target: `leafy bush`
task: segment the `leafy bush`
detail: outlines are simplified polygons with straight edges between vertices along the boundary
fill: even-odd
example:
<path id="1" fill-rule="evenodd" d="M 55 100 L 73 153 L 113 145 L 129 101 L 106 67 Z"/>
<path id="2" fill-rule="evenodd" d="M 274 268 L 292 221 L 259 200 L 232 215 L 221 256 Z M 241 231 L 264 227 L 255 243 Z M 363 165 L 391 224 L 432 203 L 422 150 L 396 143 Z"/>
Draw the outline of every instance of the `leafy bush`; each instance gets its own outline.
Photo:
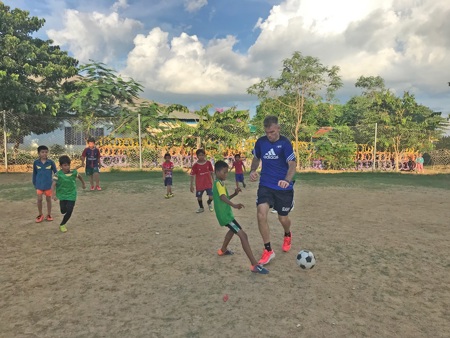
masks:
<path id="1" fill-rule="evenodd" d="M 33 154 L 27 151 L 18 151 L 17 153 L 13 152 L 9 153 L 8 156 L 8 160 L 10 164 L 20 164 L 18 165 L 27 164 L 32 164 L 37 157 L 37 155 L 33 155 Z"/>
<path id="2" fill-rule="evenodd" d="M 435 148 L 436 150 L 441 149 L 450 149 L 450 136 L 443 136 L 443 137 L 439 139 L 439 141 L 435 143 Z"/>
<path id="3" fill-rule="evenodd" d="M 57 144 L 53 144 L 55 145 L 50 146 L 50 150 L 51 154 L 55 156 L 59 156 L 65 154 L 66 152 L 66 148 L 64 146 Z"/>
<path id="4" fill-rule="evenodd" d="M 330 169 L 339 170 L 354 167 L 355 163 L 354 160 L 354 156 L 356 149 L 356 144 L 354 141 L 352 132 L 348 127 L 344 126 L 345 127 L 337 127 L 325 134 L 315 143 L 316 147 L 316 154 L 320 156 L 325 167 L 325 169 Z"/>

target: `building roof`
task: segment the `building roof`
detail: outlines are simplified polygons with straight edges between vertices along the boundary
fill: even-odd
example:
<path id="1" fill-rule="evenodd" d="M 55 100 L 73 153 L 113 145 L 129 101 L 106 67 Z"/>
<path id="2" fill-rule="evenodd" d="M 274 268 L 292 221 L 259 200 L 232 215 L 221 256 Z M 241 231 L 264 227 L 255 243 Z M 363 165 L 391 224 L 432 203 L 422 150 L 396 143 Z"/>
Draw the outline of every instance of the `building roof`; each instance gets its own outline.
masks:
<path id="1" fill-rule="evenodd" d="M 318 138 L 329 132 L 334 128 L 332 127 L 321 127 L 320 129 L 315 132 L 312 136 L 312 138 Z"/>
<path id="2" fill-rule="evenodd" d="M 174 119 L 182 121 L 187 120 L 200 120 L 200 116 L 199 115 L 192 112 L 176 111 L 172 111 L 174 112 L 169 113 L 168 118 L 170 119 Z M 157 102 L 142 98 L 138 98 L 134 100 L 134 103 L 138 106 L 142 104 L 156 104 L 159 106 L 163 107 L 167 107 L 169 105 L 162 104 Z"/>

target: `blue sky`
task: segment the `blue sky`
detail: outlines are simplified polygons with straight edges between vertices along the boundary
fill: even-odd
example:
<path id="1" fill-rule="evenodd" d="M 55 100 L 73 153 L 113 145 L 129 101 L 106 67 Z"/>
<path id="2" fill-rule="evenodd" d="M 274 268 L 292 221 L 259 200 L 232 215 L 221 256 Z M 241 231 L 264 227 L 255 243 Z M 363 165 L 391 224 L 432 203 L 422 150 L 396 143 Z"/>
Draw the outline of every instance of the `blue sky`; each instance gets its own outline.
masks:
<path id="1" fill-rule="evenodd" d="M 33 15 L 46 19 L 46 26 L 37 34 L 42 38 L 50 38 L 82 63 L 92 59 L 103 62 L 123 75 L 132 77 L 145 86 L 143 97 L 163 103 L 181 103 L 194 110 L 208 104 L 218 108 L 236 107 L 254 112 L 258 100 L 246 94 L 246 89 L 263 78 L 279 75 L 282 60 L 291 57 L 294 51 L 319 58 L 324 65 L 338 65 L 345 85 L 337 94 L 342 104 L 352 96 L 360 93 L 353 85 L 359 76 L 382 76 L 387 86 L 399 95 L 406 91 L 413 93 L 419 102 L 447 115 L 450 111 L 450 16 L 450 2 L 446 0 L 282 0 L 111 0 L 2 0 L 6 5 L 27 10 Z"/>

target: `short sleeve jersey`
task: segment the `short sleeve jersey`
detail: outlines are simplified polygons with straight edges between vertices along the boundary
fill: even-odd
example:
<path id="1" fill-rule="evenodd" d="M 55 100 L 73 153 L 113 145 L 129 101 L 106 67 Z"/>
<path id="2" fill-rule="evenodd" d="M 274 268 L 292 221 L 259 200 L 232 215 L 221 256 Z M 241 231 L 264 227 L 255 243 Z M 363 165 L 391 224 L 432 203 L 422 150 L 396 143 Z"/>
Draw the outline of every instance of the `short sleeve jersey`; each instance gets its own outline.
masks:
<path id="1" fill-rule="evenodd" d="M 240 161 L 234 161 L 232 167 L 236 168 L 235 169 L 235 173 L 238 174 L 243 174 L 243 168 L 244 164 L 243 164 L 242 160 L 238 160 Z"/>
<path id="2" fill-rule="evenodd" d="M 33 167 L 33 171 L 32 182 L 36 189 L 43 190 L 47 190 L 51 189 L 52 183 L 52 178 L 53 174 L 57 172 L 56 166 L 53 160 L 47 159 L 45 163 L 38 159 L 34 161 Z"/>
<path id="3" fill-rule="evenodd" d="M 86 168 L 97 168 L 99 165 L 100 156 L 100 152 L 98 148 L 95 147 L 92 149 L 88 147 L 86 148 L 85 148 L 81 156 L 86 158 Z"/>
<path id="4" fill-rule="evenodd" d="M 216 216 L 220 226 L 224 226 L 230 223 L 234 218 L 233 212 L 231 206 L 221 200 L 219 196 L 224 195 L 229 199 L 229 195 L 226 187 L 222 181 L 215 179 L 213 186 L 213 192 L 214 208 Z"/>
<path id="5" fill-rule="evenodd" d="M 284 189 L 278 186 L 278 182 L 285 179 L 289 167 L 288 162 L 296 160 L 291 143 L 287 138 L 281 135 L 279 139 L 274 142 L 270 142 L 266 135 L 258 139 L 253 150 L 253 155 L 262 161 L 262 167 L 260 181 L 259 185 L 278 190 L 293 190 L 293 183 L 290 184 L 289 187 Z"/>
<path id="6" fill-rule="evenodd" d="M 66 174 L 61 170 L 60 170 L 54 175 L 53 179 L 56 183 L 56 195 L 59 200 L 63 200 L 76 201 L 77 196 L 77 192 L 76 181 L 78 174 L 77 170 L 74 170 Z"/>
<path id="7" fill-rule="evenodd" d="M 197 161 L 193 166 L 190 175 L 195 177 L 196 190 L 199 191 L 203 191 L 207 189 L 211 189 L 212 187 L 212 182 L 211 173 L 213 173 L 213 169 L 212 165 L 210 161 L 206 161 L 205 163 L 201 164 L 200 165 Z"/>
<path id="8" fill-rule="evenodd" d="M 172 177 L 172 173 L 174 166 L 173 162 L 169 161 L 169 162 L 164 161 L 162 164 L 162 168 L 165 174 L 165 178 Z"/>
<path id="9" fill-rule="evenodd" d="M 417 163 L 423 164 L 424 162 L 424 158 L 422 157 L 418 157 L 416 160 Z"/>

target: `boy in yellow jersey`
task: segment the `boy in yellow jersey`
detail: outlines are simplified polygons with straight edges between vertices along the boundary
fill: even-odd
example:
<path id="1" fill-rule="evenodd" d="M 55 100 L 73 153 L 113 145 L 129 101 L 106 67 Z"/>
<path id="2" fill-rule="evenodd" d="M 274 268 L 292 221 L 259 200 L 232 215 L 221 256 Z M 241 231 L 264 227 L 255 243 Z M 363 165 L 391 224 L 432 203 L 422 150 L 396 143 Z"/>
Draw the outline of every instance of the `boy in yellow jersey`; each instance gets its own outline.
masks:
<path id="1" fill-rule="evenodd" d="M 215 171 L 216 179 L 213 185 L 213 196 L 216 216 L 220 226 L 225 226 L 229 229 L 226 235 L 221 249 L 218 250 L 219 256 L 232 255 L 232 251 L 227 249 L 229 243 L 235 234 L 240 238 L 242 246 L 251 263 L 251 271 L 260 274 L 268 274 L 269 270 L 258 264 L 251 250 L 247 235 L 235 219 L 231 208 L 241 209 L 245 206 L 241 203 L 235 204 L 230 200 L 239 193 L 240 188 L 236 188 L 234 194 L 229 195 L 224 183 L 228 173 L 229 168 L 227 163 L 223 161 L 217 161 L 215 164 Z"/>

